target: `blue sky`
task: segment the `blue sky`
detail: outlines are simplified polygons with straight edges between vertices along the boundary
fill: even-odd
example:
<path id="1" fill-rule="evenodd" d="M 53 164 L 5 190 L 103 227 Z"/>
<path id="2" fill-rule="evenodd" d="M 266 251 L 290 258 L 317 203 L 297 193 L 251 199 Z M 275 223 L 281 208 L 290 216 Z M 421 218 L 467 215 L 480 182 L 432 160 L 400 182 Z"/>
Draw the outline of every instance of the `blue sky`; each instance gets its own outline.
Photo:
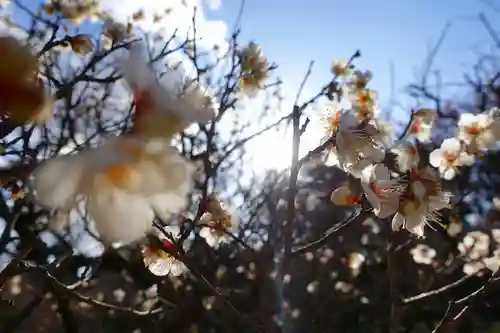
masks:
<path id="1" fill-rule="evenodd" d="M 291 89 L 296 88 L 305 72 L 310 60 L 315 60 L 315 68 L 308 87 L 311 93 L 315 87 L 328 80 L 328 70 L 333 58 L 347 58 L 359 47 L 363 55 L 356 63 L 361 67 L 374 71 L 373 87 L 379 91 L 381 102 L 387 102 L 391 94 L 391 82 L 390 67 L 392 61 L 394 68 L 395 85 L 400 88 L 413 80 L 424 62 L 430 48 L 435 44 L 447 22 L 451 23 L 446 39 L 435 63 L 435 68 L 440 68 L 446 81 L 454 81 L 460 78 L 467 65 L 475 60 L 474 52 L 489 46 L 492 41 L 483 25 L 478 19 L 478 13 L 484 13 L 494 25 L 500 17 L 500 13 L 493 9 L 495 0 L 390 0 L 352 0 L 348 1 L 328 0 L 293 1 L 277 0 L 247 0 L 242 22 L 243 30 L 242 37 L 246 39 L 254 39 L 261 44 L 269 58 L 277 62 L 280 66 L 279 72 Z M 220 8 L 215 11 L 207 11 L 207 19 L 222 19 L 232 26 L 238 12 L 240 1 L 222 1 Z M 496 5 L 500 10 L 500 1 Z M 490 6 L 485 2 L 490 1 Z"/>

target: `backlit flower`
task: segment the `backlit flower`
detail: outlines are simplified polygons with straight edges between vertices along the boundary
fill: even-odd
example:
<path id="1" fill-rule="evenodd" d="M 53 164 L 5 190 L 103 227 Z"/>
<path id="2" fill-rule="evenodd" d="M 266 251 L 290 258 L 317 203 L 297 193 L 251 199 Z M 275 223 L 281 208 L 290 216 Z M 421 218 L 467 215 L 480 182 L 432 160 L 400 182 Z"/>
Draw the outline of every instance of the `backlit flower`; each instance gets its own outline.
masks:
<path id="1" fill-rule="evenodd" d="M 426 142 L 430 140 L 431 132 L 434 120 L 435 114 L 435 110 L 429 109 L 424 108 L 420 109 L 413 113 L 411 122 L 407 130 L 406 134 L 415 138 L 422 142 Z"/>
<path id="2" fill-rule="evenodd" d="M 361 174 L 361 183 L 366 197 L 374 209 L 374 213 L 381 218 L 385 218 L 395 213 L 398 208 L 399 198 L 403 192 L 404 188 L 398 179 L 391 179 L 388 167 L 381 164 L 374 164 L 376 165 L 371 165 L 364 169 Z"/>
<path id="3" fill-rule="evenodd" d="M 206 212 L 201 216 L 200 222 L 204 225 L 200 232 L 200 236 L 212 247 L 217 248 L 220 244 L 229 242 L 231 238 L 229 234 L 235 231 L 238 222 L 234 215 L 227 211 L 219 200 L 214 197 L 208 199 Z"/>
<path id="4" fill-rule="evenodd" d="M 165 275 L 179 276 L 187 271 L 187 268 L 182 261 L 176 258 L 175 254 L 176 252 L 176 245 L 162 233 L 158 231 L 158 237 L 161 243 L 161 247 L 159 244 L 148 244 L 142 247 L 142 251 L 143 261 L 145 265 L 152 274 L 159 276 L 167 276 Z M 170 233 L 170 227 L 163 229 L 174 237 L 176 236 L 172 233 Z"/>
<path id="5" fill-rule="evenodd" d="M 410 142 L 405 141 L 397 143 L 391 150 L 396 156 L 396 162 L 400 171 L 406 172 L 413 168 L 417 167 L 420 160 L 420 156 L 417 148 Z"/>
<path id="6" fill-rule="evenodd" d="M 500 138 L 500 119 L 492 117 L 490 113 L 484 112 L 486 113 L 477 114 L 465 113 L 461 115 L 458 124 L 458 138 L 467 144 L 471 153 L 475 153 L 483 149 L 490 149 Z"/>
<path id="7" fill-rule="evenodd" d="M 367 159 L 376 162 L 380 162 L 383 158 L 385 154 L 375 139 L 378 130 L 372 125 L 367 123 L 359 123 L 354 114 L 350 112 L 343 112 L 339 120 L 339 123 L 335 141 L 338 154 L 341 165 L 353 165 L 362 159 Z"/>
<path id="8" fill-rule="evenodd" d="M 140 239 L 152 226 L 152 222 L 155 216 L 165 217 L 177 212 L 186 205 L 186 197 L 191 189 L 193 167 L 180 157 L 174 148 L 170 147 L 168 141 L 154 140 L 146 140 L 134 137 L 114 137 L 105 142 L 102 146 L 84 151 L 76 155 L 67 155 L 55 157 L 41 164 L 33 174 L 33 186 L 37 203 L 48 208 L 72 209 L 80 198 L 85 199 L 85 210 L 94 221 L 95 227 L 104 241 L 129 243 Z"/>
<path id="9" fill-rule="evenodd" d="M 428 225 L 432 227 L 432 223 L 439 224 L 440 216 L 439 211 L 449 206 L 450 198 L 450 193 L 443 191 L 440 180 L 435 171 L 429 167 L 421 169 L 412 169 L 410 175 L 409 183 L 406 191 L 400 198 L 398 211 L 392 221 L 393 230 L 398 230 L 402 227 L 419 237 L 423 237 L 425 226 Z"/>
<path id="10" fill-rule="evenodd" d="M 144 136 L 170 138 L 175 134 L 183 130 L 193 123 L 205 123 L 211 120 L 214 115 L 212 99 L 207 95 L 196 81 L 188 79 L 168 89 L 162 86 L 152 71 L 140 56 L 137 48 L 132 48 L 129 57 L 122 68 L 124 76 L 135 97 L 136 107 L 133 119 L 134 124 L 132 130 L 136 134 Z"/>

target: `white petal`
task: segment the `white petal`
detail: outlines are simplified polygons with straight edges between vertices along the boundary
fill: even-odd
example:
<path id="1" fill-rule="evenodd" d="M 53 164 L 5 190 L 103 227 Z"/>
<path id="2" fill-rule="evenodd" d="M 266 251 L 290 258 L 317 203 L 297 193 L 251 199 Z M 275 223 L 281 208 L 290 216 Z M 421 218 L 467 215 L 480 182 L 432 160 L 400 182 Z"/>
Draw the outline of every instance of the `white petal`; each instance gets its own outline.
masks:
<path id="1" fill-rule="evenodd" d="M 175 261 L 171 263 L 170 270 L 170 274 L 173 276 L 179 276 L 185 271 L 185 267 L 183 263 L 177 260 L 175 260 Z"/>
<path id="2" fill-rule="evenodd" d="M 467 126 L 476 122 L 476 117 L 474 114 L 468 113 L 465 113 L 461 114 L 458 124 L 458 126 L 462 127 Z"/>
<path id="3" fill-rule="evenodd" d="M 187 193 L 180 193 L 183 195 L 179 195 L 172 193 L 165 194 L 160 194 L 152 196 L 148 200 L 159 218 L 165 221 L 169 220 L 172 214 L 176 214 L 186 207 L 188 202 Z"/>
<path id="4" fill-rule="evenodd" d="M 490 115 L 485 113 L 481 113 L 483 114 L 479 114 L 476 116 L 476 120 L 479 127 L 484 128 L 490 125 L 492 119 Z"/>
<path id="5" fill-rule="evenodd" d="M 165 276 L 169 274 L 171 270 L 171 265 L 170 261 L 162 258 L 156 258 L 152 260 L 148 260 L 146 259 L 144 260 L 145 264 L 152 274 L 156 275 L 157 276 Z"/>
<path id="6" fill-rule="evenodd" d="M 335 205 L 349 205 L 353 204 L 349 202 L 349 198 L 351 197 L 352 193 L 351 189 L 347 186 L 341 186 L 332 192 L 330 199 Z"/>
<path id="7" fill-rule="evenodd" d="M 381 164 L 376 164 L 373 171 L 375 178 L 376 181 L 387 181 L 391 179 L 390 173 L 388 168 L 385 165 Z"/>
<path id="8" fill-rule="evenodd" d="M 104 188 L 104 185 L 96 188 L 88 197 L 86 206 L 87 211 L 94 221 L 96 229 L 102 239 L 108 242 L 117 242 L 130 243 L 138 240 L 145 236 L 145 233 L 152 229 L 152 222 L 154 218 L 154 212 L 147 200 L 138 196 L 127 194 L 126 192 L 111 188 Z"/>
<path id="9" fill-rule="evenodd" d="M 459 152 L 461 149 L 461 145 L 459 140 L 455 138 L 450 138 L 443 140 L 443 141 L 441 145 L 441 150 L 448 152 Z"/>
<path id="10" fill-rule="evenodd" d="M 413 193 L 417 198 L 422 199 L 425 195 L 427 191 L 425 187 L 422 183 L 422 182 L 417 181 L 412 183 L 411 184 L 411 189 Z"/>
<path id="11" fill-rule="evenodd" d="M 394 231 L 398 230 L 403 226 L 405 221 L 405 217 L 401 214 L 400 213 L 396 213 L 392 220 L 392 228 Z"/>
<path id="12" fill-rule="evenodd" d="M 372 180 L 372 176 L 374 172 L 374 165 L 369 165 L 361 170 L 361 180 L 366 183 L 370 183 Z"/>
<path id="13" fill-rule="evenodd" d="M 130 48 L 129 56 L 120 66 L 122 74 L 124 78 L 127 82 L 130 87 L 133 91 L 142 90 L 150 88 L 158 84 L 156 77 L 151 70 L 148 65 L 143 59 L 140 53 L 139 47 L 135 46 Z"/>
<path id="14" fill-rule="evenodd" d="M 362 183 L 363 190 L 365 193 L 367 199 L 370 203 L 374 209 L 378 210 L 380 207 L 380 200 L 372 190 L 370 186 L 370 184 Z"/>
<path id="15" fill-rule="evenodd" d="M 475 157 L 464 152 L 462 152 L 459 157 L 459 161 L 461 165 L 465 166 L 469 166 L 473 165 L 475 161 Z"/>
<path id="16" fill-rule="evenodd" d="M 381 203 L 380 207 L 381 208 L 374 212 L 377 216 L 383 219 L 388 217 L 396 213 L 399 207 L 399 196 L 395 196 L 389 200 L 386 200 Z"/>
<path id="17" fill-rule="evenodd" d="M 442 150 L 438 148 L 431 152 L 429 156 L 429 162 L 432 166 L 437 167 L 439 167 L 441 164 L 443 160 L 443 150 Z"/>
<path id="18" fill-rule="evenodd" d="M 57 208 L 70 209 L 74 204 L 76 195 L 78 194 L 81 178 L 86 165 L 83 155 L 66 155 L 53 158 L 41 164 L 32 174 L 33 182 L 32 182 L 35 193 L 36 202 L 41 205 L 50 208 Z"/>
<path id="19" fill-rule="evenodd" d="M 339 130 L 343 131 L 346 130 L 350 130 L 354 128 L 358 125 L 358 121 L 355 115 L 351 112 L 344 112 L 341 116 L 339 120 Z"/>
<path id="20" fill-rule="evenodd" d="M 456 176 L 456 172 L 455 168 L 451 167 L 447 167 L 443 174 L 443 178 L 446 180 L 450 180 L 454 178 Z"/>

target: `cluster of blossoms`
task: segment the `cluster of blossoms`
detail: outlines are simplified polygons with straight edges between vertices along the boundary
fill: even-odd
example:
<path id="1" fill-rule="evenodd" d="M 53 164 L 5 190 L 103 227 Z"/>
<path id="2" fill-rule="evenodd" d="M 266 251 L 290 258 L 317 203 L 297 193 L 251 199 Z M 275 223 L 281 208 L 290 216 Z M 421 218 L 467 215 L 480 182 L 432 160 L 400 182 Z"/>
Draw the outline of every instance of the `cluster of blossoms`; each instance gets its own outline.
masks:
<path id="1" fill-rule="evenodd" d="M 350 181 L 332 192 L 331 199 L 335 205 L 360 205 L 365 197 L 372 207 L 375 215 L 383 219 L 391 217 L 393 230 L 404 228 L 420 237 L 424 236 L 424 227 L 432 222 L 439 222 L 439 211 L 450 206 L 451 194 L 443 189 L 441 177 L 447 180 L 452 179 L 457 173 L 460 166 L 473 164 L 475 156 L 480 155 L 486 149 L 492 148 L 500 139 L 500 121 L 494 115 L 494 110 L 476 115 L 468 113 L 462 114 L 458 123 L 457 137 L 444 140 L 441 147 L 431 152 L 427 166 L 420 157 L 419 143 L 429 141 L 436 111 L 429 109 L 421 109 L 414 112 L 403 138 L 391 145 L 391 128 L 375 117 L 379 111 L 375 92 L 367 87 L 372 73 L 357 70 L 350 64 L 337 62 L 333 65 L 332 72 L 344 79 L 343 84 L 336 94 L 337 99 L 330 103 L 323 121 L 326 125 L 326 133 L 322 142 L 327 146 L 325 164 L 334 165 L 348 172 L 356 181 Z"/>
<path id="2" fill-rule="evenodd" d="M 42 81 L 38 78 L 38 62 L 36 57 L 31 52 L 30 48 L 11 36 L 0 36 L 0 104 L 1 116 L 8 119 L 13 122 L 20 125 L 30 122 L 42 123 L 46 121 L 51 117 L 53 101 L 51 96 L 47 92 Z"/>
<path id="3" fill-rule="evenodd" d="M 263 85 L 267 79 L 269 74 L 268 70 L 268 62 L 261 49 L 256 43 L 250 42 L 246 47 L 239 52 L 240 63 L 242 72 L 239 83 L 242 91 L 251 97 L 256 95 L 259 90 L 263 88 Z"/>

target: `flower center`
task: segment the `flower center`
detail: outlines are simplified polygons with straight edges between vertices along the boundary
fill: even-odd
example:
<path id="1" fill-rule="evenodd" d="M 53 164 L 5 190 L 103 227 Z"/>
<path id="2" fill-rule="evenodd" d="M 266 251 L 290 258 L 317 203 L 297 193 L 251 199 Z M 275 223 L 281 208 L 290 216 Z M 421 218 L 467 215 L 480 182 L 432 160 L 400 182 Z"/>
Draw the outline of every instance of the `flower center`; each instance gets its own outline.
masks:
<path id="1" fill-rule="evenodd" d="M 132 166 L 125 164 L 114 164 L 107 167 L 104 172 L 106 178 L 114 185 L 118 187 L 126 187 L 138 181 L 139 175 Z"/>
<path id="2" fill-rule="evenodd" d="M 469 135 L 476 136 L 480 134 L 482 130 L 482 128 L 477 124 L 473 124 L 465 127 L 466 130 Z"/>
<path id="3" fill-rule="evenodd" d="M 409 131 L 412 134 L 416 134 L 420 133 L 421 129 L 421 124 L 419 120 L 414 120 L 410 126 Z"/>
<path id="4" fill-rule="evenodd" d="M 410 216 L 414 214 L 418 209 L 420 205 L 416 200 L 412 199 L 407 199 L 403 201 L 402 206 L 402 211 L 403 215 L 408 216 Z"/>
<path id="5" fill-rule="evenodd" d="M 352 204 L 359 204 L 361 203 L 362 195 L 360 194 L 350 194 L 346 199 L 347 203 Z"/>
<path id="6" fill-rule="evenodd" d="M 365 90 L 359 93 L 359 103 L 364 106 L 371 103 L 372 102 L 372 98 L 370 92 Z"/>
<path id="7" fill-rule="evenodd" d="M 406 149 L 406 152 L 410 155 L 416 155 L 417 153 L 417 151 L 416 146 L 415 148 L 412 144 L 410 147 L 409 145 Z"/>
<path id="8" fill-rule="evenodd" d="M 328 120 L 329 123 L 331 128 L 333 131 L 338 129 L 339 125 L 340 118 L 341 116 L 341 112 L 337 111 L 332 115 L 328 116 L 327 120 Z"/>
<path id="9" fill-rule="evenodd" d="M 457 158 L 457 153 L 453 151 L 447 151 L 443 152 L 443 157 L 448 164 L 452 164 Z"/>

